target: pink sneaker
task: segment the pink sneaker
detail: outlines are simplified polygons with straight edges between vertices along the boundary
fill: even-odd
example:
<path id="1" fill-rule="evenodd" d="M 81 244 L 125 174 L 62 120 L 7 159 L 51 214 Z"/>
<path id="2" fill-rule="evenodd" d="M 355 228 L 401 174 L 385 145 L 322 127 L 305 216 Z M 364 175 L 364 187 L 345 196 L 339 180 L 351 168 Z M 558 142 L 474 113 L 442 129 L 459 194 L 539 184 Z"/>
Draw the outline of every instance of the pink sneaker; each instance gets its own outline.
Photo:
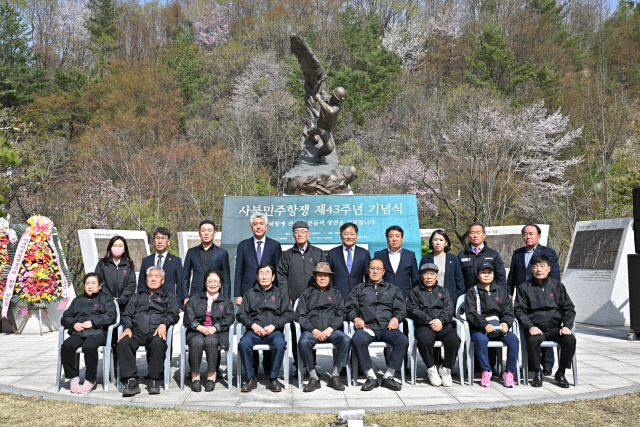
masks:
<path id="1" fill-rule="evenodd" d="M 481 382 L 481 386 L 484 387 L 489 387 L 492 374 L 492 371 L 485 371 L 482 373 Z"/>
<path id="2" fill-rule="evenodd" d="M 79 379 L 80 378 L 76 377 L 70 380 L 70 391 L 73 393 L 79 393 L 80 389 Z"/>
<path id="3" fill-rule="evenodd" d="M 78 392 L 79 393 L 89 393 L 94 388 L 95 384 L 96 383 L 92 383 L 85 380 L 85 381 L 80 388 Z"/>
<path id="4" fill-rule="evenodd" d="M 505 372 L 504 375 L 504 386 L 506 387 L 510 387 L 510 388 L 515 386 L 514 378 L 514 374 L 511 372 Z"/>

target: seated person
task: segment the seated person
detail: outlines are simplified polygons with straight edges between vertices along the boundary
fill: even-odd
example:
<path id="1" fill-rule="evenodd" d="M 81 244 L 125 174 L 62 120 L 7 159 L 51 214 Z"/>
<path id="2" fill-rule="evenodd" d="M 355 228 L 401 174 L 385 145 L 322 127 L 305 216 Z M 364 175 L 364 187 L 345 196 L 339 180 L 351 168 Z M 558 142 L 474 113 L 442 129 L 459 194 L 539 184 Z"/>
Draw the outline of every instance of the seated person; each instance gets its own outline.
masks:
<path id="1" fill-rule="evenodd" d="M 159 267 L 149 267 L 147 271 L 147 289 L 136 293 L 129 301 L 121 318 L 122 332 L 118 339 L 117 352 L 121 380 L 124 385 L 123 392 L 123 397 L 128 397 L 141 393 L 137 380 L 136 352 L 139 346 L 144 345 L 147 351 L 148 369 L 148 375 L 152 383 L 147 389 L 150 394 L 160 394 L 160 382 L 164 374 L 164 364 L 167 347 L 166 341 L 168 328 L 179 321 L 179 309 L 175 294 L 171 294 L 162 288 L 164 280 L 164 271 Z"/>
<path id="2" fill-rule="evenodd" d="M 186 340 L 189 347 L 189 364 L 191 368 L 192 383 L 191 388 L 193 392 L 200 392 L 202 388 L 200 378 L 200 368 L 204 351 L 207 357 L 207 380 L 205 384 L 205 392 L 210 392 L 214 390 L 221 348 L 228 349 L 229 331 L 234 322 L 234 311 L 233 302 L 225 297 L 220 291 L 224 281 L 222 272 L 212 268 L 204 274 L 204 284 L 205 292 L 192 296 L 185 305 L 184 324 L 186 328 Z"/>
<path id="3" fill-rule="evenodd" d="M 360 368 L 366 374 L 367 379 L 360 390 L 369 391 L 380 385 L 377 378 L 373 369 L 368 347 L 373 341 L 382 341 L 389 344 L 393 347 L 388 359 L 387 368 L 382 380 L 381 385 L 392 390 L 397 391 L 401 389 L 401 384 L 394 380 L 395 371 L 401 370 L 403 360 L 407 353 L 408 339 L 398 328 L 405 317 L 405 301 L 399 288 L 382 280 L 385 272 L 383 259 L 375 258 L 370 261 L 368 269 L 369 280 L 358 285 L 351 290 L 349 302 L 346 307 L 348 319 L 354 322 L 355 331 L 352 337 L 352 345 L 357 357 Z"/>
<path id="4" fill-rule="evenodd" d="M 295 320 L 300 324 L 302 331 L 298 344 L 301 359 L 310 377 L 308 384 L 303 388 L 303 392 L 309 392 L 319 389 L 321 385 L 316 371 L 313 350 L 313 346 L 318 343 L 331 343 L 335 346 L 333 371 L 328 382 L 328 386 L 336 390 L 343 391 L 345 387 L 340 380 L 340 372 L 346 366 L 351 339 L 342 330 L 345 314 L 344 304 L 341 293 L 330 285 L 332 273 L 328 262 L 319 262 L 314 269 L 313 284 L 305 290 L 299 298 L 295 314 Z"/>
<path id="5" fill-rule="evenodd" d="M 96 273 L 87 273 L 83 279 L 85 292 L 74 299 L 68 309 L 64 311 L 61 321 L 62 326 L 68 329 L 70 335 L 63 343 L 61 347 L 61 359 L 65 374 L 65 378 L 71 379 L 70 388 L 72 393 L 88 393 L 95 387 L 98 363 L 98 348 L 106 345 L 107 331 L 108 327 L 116 322 L 117 314 L 113 298 L 109 294 L 101 291 L 103 282 L 101 276 Z M 80 385 L 78 368 L 76 364 L 76 350 L 82 346 L 86 368 L 84 383 Z"/>
<path id="6" fill-rule="evenodd" d="M 569 384 L 565 377 L 566 368 L 570 367 L 576 349 L 576 340 L 571 331 L 575 320 L 575 308 L 563 284 L 549 276 L 551 270 L 549 256 L 542 254 L 533 256 L 530 262 L 533 278 L 529 281 L 525 282 L 518 286 L 515 307 L 515 314 L 525 332 L 529 366 L 536 370 L 532 385 L 537 388 L 542 386 L 543 370 L 541 366 L 541 343 L 546 340 L 557 341 L 560 346 L 559 366 L 554 377 L 557 385 L 563 388 L 568 388 Z"/>
<path id="7" fill-rule="evenodd" d="M 479 264 L 476 279 L 476 284 L 467 291 L 464 308 L 467 320 L 469 324 L 471 337 L 474 347 L 475 356 L 482 370 L 481 386 L 489 387 L 492 374 L 488 353 L 488 344 L 490 340 L 501 340 L 507 347 L 507 360 L 504 375 L 504 387 L 515 387 L 514 377 L 517 367 L 517 361 L 519 350 L 519 340 L 509 329 L 515 319 L 512 301 L 505 287 L 497 285 L 494 279 L 493 264 L 489 262 L 483 262 Z"/>
<path id="8" fill-rule="evenodd" d="M 454 311 L 453 303 L 446 288 L 438 284 L 438 267 L 432 263 L 427 263 L 420 266 L 421 283 L 413 288 L 409 297 L 407 307 L 407 316 L 413 320 L 415 329 L 414 334 L 417 341 L 417 348 L 427 367 L 427 373 L 431 385 L 448 387 L 452 386 L 451 373 L 461 341 L 456 331 L 452 326 Z M 442 341 L 445 355 L 441 368 L 436 369 L 433 351 L 435 341 Z"/>
<path id="9" fill-rule="evenodd" d="M 257 273 L 258 283 L 245 294 L 236 317 L 247 329 L 238 344 L 238 350 L 248 378 L 241 388 L 241 392 L 249 392 L 258 387 L 253 362 L 253 345 L 268 344 L 272 353 L 272 361 L 268 387 L 273 393 L 282 391 L 282 385 L 277 379 L 283 360 L 287 344 L 283 333 L 285 325 L 293 320 L 294 316 L 287 290 L 273 285 L 276 276 L 274 267 L 267 264 L 258 266 Z"/>

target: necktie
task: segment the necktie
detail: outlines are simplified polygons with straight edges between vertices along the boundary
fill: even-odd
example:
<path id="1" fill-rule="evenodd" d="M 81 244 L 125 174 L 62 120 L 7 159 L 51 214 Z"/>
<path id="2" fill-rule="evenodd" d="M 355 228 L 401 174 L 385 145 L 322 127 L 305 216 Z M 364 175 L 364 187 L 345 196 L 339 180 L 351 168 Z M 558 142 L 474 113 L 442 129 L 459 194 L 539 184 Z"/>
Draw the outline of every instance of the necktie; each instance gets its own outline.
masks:
<path id="1" fill-rule="evenodd" d="M 475 247 L 473 248 L 476 255 L 478 255 L 478 254 L 480 251 L 480 247 Z"/>
<path id="2" fill-rule="evenodd" d="M 163 255 L 161 255 L 159 254 L 157 259 L 156 266 L 157 267 L 161 267 L 162 265 L 162 261 Z"/>
<path id="3" fill-rule="evenodd" d="M 349 248 L 347 250 L 347 269 L 349 273 L 350 274 L 352 266 L 352 250 L 353 249 Z"/>
<path id="4" fill-rule="evenodd" d="M 257 248 L 256 253 L 257 255 L 258 265 L 261 265 L 261 259 L 262 255 L 261 246 L 262 242 L 261 241 L 257 241 Z"/>

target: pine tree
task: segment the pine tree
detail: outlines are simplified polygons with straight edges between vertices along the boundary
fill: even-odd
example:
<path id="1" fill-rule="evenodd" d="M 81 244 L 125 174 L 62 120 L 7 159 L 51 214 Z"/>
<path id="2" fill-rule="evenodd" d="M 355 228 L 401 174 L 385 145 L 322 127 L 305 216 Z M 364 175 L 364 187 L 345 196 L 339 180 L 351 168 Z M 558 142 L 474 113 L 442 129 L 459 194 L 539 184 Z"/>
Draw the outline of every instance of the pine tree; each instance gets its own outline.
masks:
<path id="1" fill-rule="evenodd" d="M 90 34 L 91 46 L 90 48 L 96 57 L 96 68 L 101 76 L 107 67 L 112 56 L 119 44 L 118 39 L 119 32 L 118 25 L 118 19 L 120 14 L 120 10 L 116 5 L 114 0 L 88 0 L 87 7 L 91 13 L 85 25 Z"/>

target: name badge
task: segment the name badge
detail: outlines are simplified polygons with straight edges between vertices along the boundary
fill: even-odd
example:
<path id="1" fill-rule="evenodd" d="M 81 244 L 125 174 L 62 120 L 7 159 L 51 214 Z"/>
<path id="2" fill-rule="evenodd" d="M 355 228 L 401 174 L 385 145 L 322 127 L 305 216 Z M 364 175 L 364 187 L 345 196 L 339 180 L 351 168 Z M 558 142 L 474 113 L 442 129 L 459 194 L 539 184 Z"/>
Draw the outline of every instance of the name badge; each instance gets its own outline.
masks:
<path id="1" fill-rule="evenodd" d="M 485 257 L 484 259 L 487 261 L 493 261 L 494 259 L 494 257 Z"/>
<path id="2" fill-rule="evenodd" d="M 460 261 L 463 262 L 469 262 L 470 260 L 470 258 L 461 258 Z"/>

